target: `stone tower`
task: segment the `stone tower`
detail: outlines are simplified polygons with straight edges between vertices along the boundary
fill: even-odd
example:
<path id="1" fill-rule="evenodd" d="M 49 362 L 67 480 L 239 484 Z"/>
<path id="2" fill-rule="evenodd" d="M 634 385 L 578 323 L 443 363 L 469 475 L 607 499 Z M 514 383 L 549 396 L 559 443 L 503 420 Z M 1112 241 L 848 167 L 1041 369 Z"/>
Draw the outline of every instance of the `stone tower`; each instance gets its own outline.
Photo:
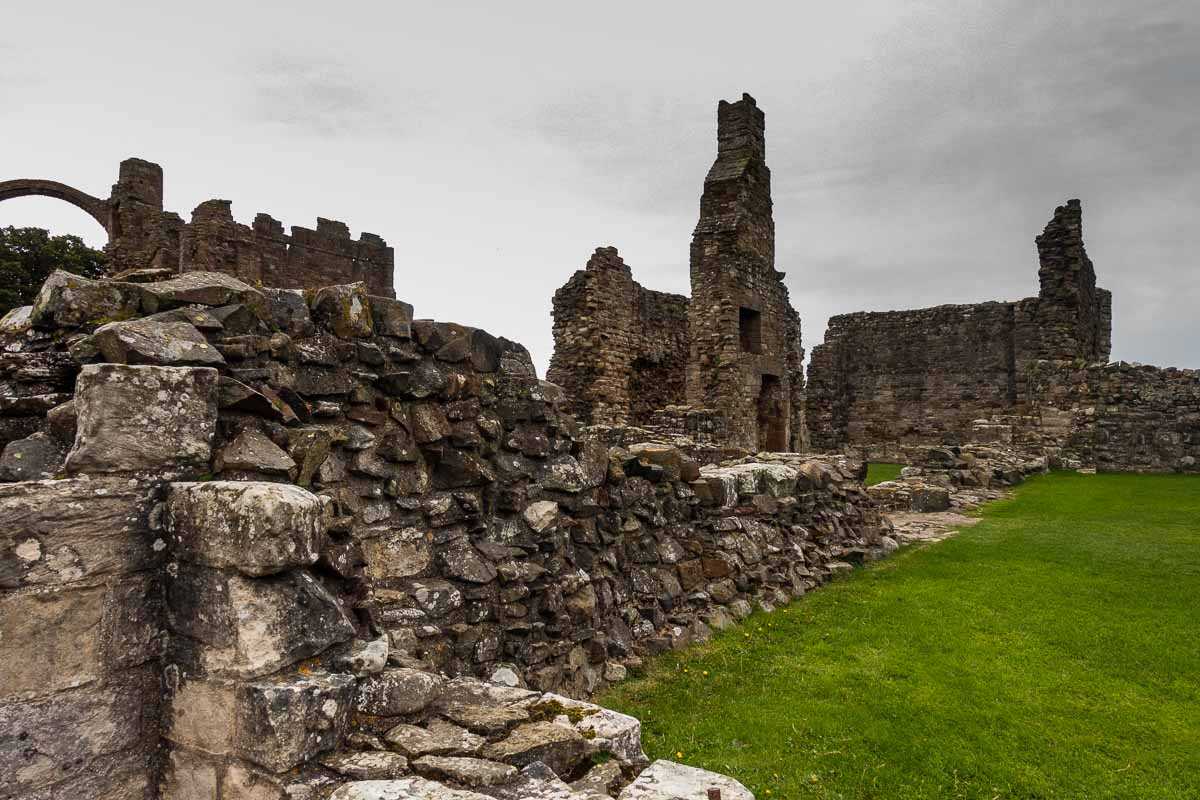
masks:
<path id="1" fill-rule="evenodd" d="M 803 448 L 803 383 L 799 317 L 790 305 L 783 277 L 774 267 L 775 236 L 770 187 L 770 171 L 765 162 L 765 116 L 751 96 L 745 93 L 740 101 L 718 103 L 718 154 L 704 181 L 699 221 L 694 232 L 690 250 L 691 298 L 689 309 L 690 356 L 687 377 L 687 401 L 692 406 L 713 408 L 726 415 L 730 445 L 753 450 L 798 450 Z"/>

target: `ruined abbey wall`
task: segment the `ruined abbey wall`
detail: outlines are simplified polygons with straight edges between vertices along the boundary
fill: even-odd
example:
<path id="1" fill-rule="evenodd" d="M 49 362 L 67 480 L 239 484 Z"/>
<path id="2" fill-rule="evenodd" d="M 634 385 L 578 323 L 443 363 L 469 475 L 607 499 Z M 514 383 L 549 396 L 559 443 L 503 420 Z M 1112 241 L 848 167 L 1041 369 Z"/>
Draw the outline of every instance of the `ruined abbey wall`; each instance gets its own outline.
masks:
<path id="1" fill-rule="evenodd" d="M 655 409 L 684 403 L 688 347 L 688 299 L 678 295 L 647 290 L 633 280 L 632 273 L 614 248 L 598 248 L 583 270 L 577 272 L 553 297 L 555 348 L 546 379 L 564 389 L 569 408 L 583 424 L 622 425 L 646 425 Z"/>
<path id="2" fill-rule="evenodd" d="M 163 171 L 159 165 L 133 157 L 121 162 L 118 180 L 105 200 L 56 182 L 34 179 L 18 179 L 0 182 L 0 201 L 20 196 L 41 195 L 55 197 L 78 206 L 93 216 L 107 231 L 108 272 L 115 275 L 129 270 L 164 269 L 174 273 L 201 270 L 222 272 L 253 284 L 282 288 L 315 288 L 332 284 L 361 281 L 376 295 L 393 297 L 394 252 L 381 237 L 366 232 L 354 241 L 345 223 L 319 218 L 315 230 L 295 226 L 285 235 L 282 223 L 260 212 L 250 226 L 235 222 L 228 200 L 207 200 L 194 210 L 190 222 L 163 208 Z"/>
<path id="3" fill-rule="evenodd" d="M 849 314 L 832 318 L 823 344 L 815 348 L 809 370 L 808 415 L 813 447 L 825 450 L 860 449 L 874 458 L 905 461 L 906 446 L 999 441 L 1051 456 L 1054 464 L 1111 471 L 1200 472 L 1200 377 L 1196 371 L 1107 362 L 1111 347 L 1112 294 L 1096 286 L 1095 271 L 1083 245 L 1080 203 L 1072 201 L 1059 209 L 1036 241 L 1039 258 L 1040 295 L 1015 302 L 953 305 L 909 311 Z"/>
<path id="4" fill-rule="evenodd" d="M 808 414 L 813 447 L 829 450 L 883 443 L 956 443 L 968 439 L 974 420 L 1017 411 L 1031 401 L 1027 378 L 1033 365 L 1041 361 L 1106 361 L 1110 348 L 1111 294 L 1096 287 L 1094 269 L 1083 248 L 1080 204 L 1073 201 L 1058 209 L 1037 242 L 1041 264 L 1039 296 L 1019 301 L 944 306 L 910 311 L 860 312 L 831 318 L 824 343 L 815 348 L 809 371 Z"/>
<path id="5" fill-rule="evenodd" d="M 883 551 L 888 530 L 860 484 L 861 462 L 786 456 L 703 468 L 669 445 L 629 441 L 616 429 L 580 429 L 559 388 L 538 380 L 525 348 L 471 327 L 412 318 L 412 307 L 355 284 L 306 292 L 260 289 L 216 273 L 195 272 L 159 282 L 89 281 L 57 272 L 32 306 L 5 319 L 0 399 L 7 425 L 0 459 L 1 573 L 0 783 L 6 793 L 42 798 L 316 800 L 365 775 L 431 775 L 443 767 L 420 758 L 423 736 L 454 736 L 447 752 L 488 757 L 499 771 L 545 759 L 567 780 L 591 766 L 591 752 L 616 751 L 621 765 L 637 762 L 636 721 L 617 715 L 582 719 L 573 734 L 537 714 L 538 692 L 553 690 L 580 697 L 621 676 L 643 656 L 698 641 L 759 605 L 768 609 Z M 496 688 L 450 682 L 436 673 L 512 676 L 533 688 L 515 708 L 496 702 Z"/>
<path id="6" fill-rule="evenodd" d="M 575 413 L 584 421 L 667 429 L 712 445 L 745 452 L 804 450 L 807 446 L 800 320 L 789 301 L 783 273 L 775 270 L 770 172 L 765 163 L 765 116 L 748 94 L 738 101 L 718 104 L 718 154 L 704 182 L 699 221 L 691 245 L 691 299 L 644 290 L 612 248 L 603 248 L 553 296 L 555 348 L 548 379 L 566 389 Z"/>

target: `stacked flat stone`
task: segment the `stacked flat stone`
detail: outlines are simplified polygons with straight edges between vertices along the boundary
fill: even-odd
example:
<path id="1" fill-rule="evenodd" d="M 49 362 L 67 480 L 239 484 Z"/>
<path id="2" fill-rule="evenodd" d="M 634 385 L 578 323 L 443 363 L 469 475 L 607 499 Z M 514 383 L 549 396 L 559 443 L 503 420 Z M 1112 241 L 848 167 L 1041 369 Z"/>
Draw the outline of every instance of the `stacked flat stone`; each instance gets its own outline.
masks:
<path id="1" fill-rule="evenodd" d="M 521 798 L 562 789 L 564 797 L 612 796 L 630 786 L 675 785 L 692 773 L 639 780 L 628 719 L 569 702 L 622 677 L 645 656 L 698 641 L 759 606 L 770 610 L 884 549 L 887 527 L 858 481 L 862 466 L 845 459 L 701 466 L 673 445 L 619 441 L 598 428 L 583 436 L 560 389 L 537 379 L 525 348 L 464 325 L 412 319 L 411 306 L 352 284 L 304 292 L 255 288 L 220 272 L 96 281 L 54 274 L 31 307 L 4 330 L 7 431 L 0 512 L 9 514 L 0 607 L 5 620 L 0 707 L 7 727 L 38 742 L 3 754 L 6 792 L 104 797 L 307 798 L 452 791 Z M 477 699 L 447 675 L 503 678 L 530 707 Z M 617 756 L 620 775 L 587 775 L 597 749 Z M 35 453 L 36 469 L 17 468 Z"/>

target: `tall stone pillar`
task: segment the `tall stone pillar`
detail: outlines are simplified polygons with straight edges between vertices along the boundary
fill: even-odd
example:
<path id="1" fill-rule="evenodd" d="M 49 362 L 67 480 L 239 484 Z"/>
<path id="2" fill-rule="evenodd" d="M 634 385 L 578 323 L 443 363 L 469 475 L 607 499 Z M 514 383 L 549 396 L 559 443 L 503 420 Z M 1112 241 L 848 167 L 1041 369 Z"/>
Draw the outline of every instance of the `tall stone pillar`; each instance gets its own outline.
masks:
<path id="1" fill-rule="evenodd" d="M 745 94 L 740 101 L 718 105 L 718 153 L 704 183 L 699 220 L 692 239 L 690 259 L 692 293 L 689 314 L 691 349 L 686 393 L 690 405 L 716 409 L 727 417 L 730 445 L 752 450 L 787 450 L 793 448 L 793 418 L 803 419 L 799 411 L 793 416 L 792 405 L 804 382 L 799 366 L 799 322 L 789 304 L 787 290 L 774 266 L 775 239 L 769 171 L 765 159 L 765 117 L 753 98 Z"/>

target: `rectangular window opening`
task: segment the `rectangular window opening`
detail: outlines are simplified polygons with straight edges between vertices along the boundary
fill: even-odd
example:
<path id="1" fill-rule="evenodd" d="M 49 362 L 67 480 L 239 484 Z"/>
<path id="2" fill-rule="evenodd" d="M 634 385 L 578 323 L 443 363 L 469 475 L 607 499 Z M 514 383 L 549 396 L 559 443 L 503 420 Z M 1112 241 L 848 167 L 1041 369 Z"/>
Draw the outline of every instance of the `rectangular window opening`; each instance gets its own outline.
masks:
<path id="1" fill-rule="evenodd" d="M 759 311 L 750 308 L 742 307 L 739 312 L 739 329 L 741 348 L 743 352 L 754 353 L 762 353 L 761 315 Z"/>

